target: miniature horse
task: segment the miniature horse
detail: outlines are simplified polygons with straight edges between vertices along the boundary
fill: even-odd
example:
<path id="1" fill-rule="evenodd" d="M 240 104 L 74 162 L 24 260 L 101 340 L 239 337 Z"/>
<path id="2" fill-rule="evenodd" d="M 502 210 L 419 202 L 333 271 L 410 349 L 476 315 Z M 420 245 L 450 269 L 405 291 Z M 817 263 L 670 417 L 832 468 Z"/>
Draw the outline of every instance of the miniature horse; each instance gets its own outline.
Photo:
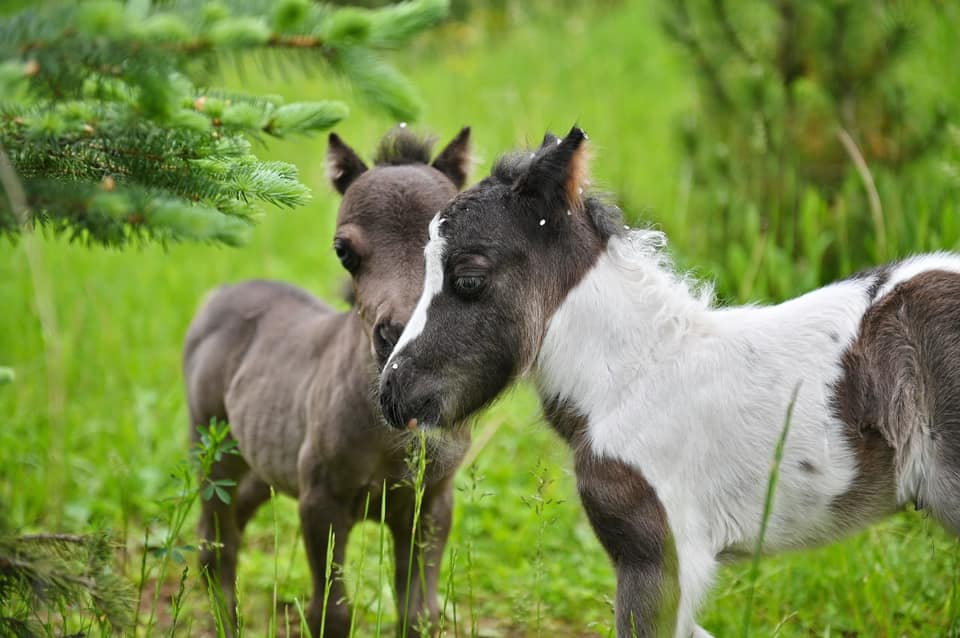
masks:
<path id="1" fill-rule="evenodd" d="M 192 431 L 214 419 L 227 421 L 241 455 L 226 455 L 214 466 L 211 478 L 236 481 L 229 504 L 215 498 L 204 502 L 199 531 L 206 542 L 200 563 L 222 587 L 225 605 L 236 618 L 235 584 L 237 553 L 243 527 L 269 495 L 271 486 L 298 499 L 301 525 L 315 591 L 306 615 L 311 635 L 320 637 L 329 532 L 334 534 L 333 562 L 342 566 L 349 530 L 362 519 L 369 498 L 369 517 L 378 519 L 383 487 L 388 486 L 385 521 L 394 536 L 398 627 L 407 619 L 407 636 L 420 636 L 418 628 L 429 622 L 435 631 L 438 619 L 436 588 L 442 553 L 451 522 L 453 477 L 470 441 L 466 428 L 428 440 L 426 484 L 423 493 L 421 529 L 414 530 L 415 493 L 410 483 L 395 487 L 410 476 L 405 460 L 416 435 L 384 426 L 375 395 L 377 376 L 398 338 L 420 292 L 428 221 L 464 186 L 469 160 L 469 128 L 464 128 L 431 164 L 429 143 L 400 127 L 383 138 L 372 170 L 336 134 L 330 134 L 327 158 L 331 182 L 342 197 L 333 249 L 353 280 L 354 307 L 346 312 L 335 312 L 302 289 L 278 282 L 250 281 L 215 290 L 190 325 L 184 349 L 184 369 Z M 324 624 L 325 636 L 347 636 L 351 618 L 343 585 L 337 578 L 330 591 Z M 411 535 L 416 532 L 418 545 L 411 557 Z M 417 561 L 407 590 L 411 559 Z"/>
<path id="2" fill-rule="evenodd" d="M 588 518 L 617 569 L 616 615 L 618 636 L 710 636 L 694 622 L 697 608 L 710 585 L 718 562 L 752 553 L 759 534 L 773 450 L 783 430 L 792 393 L 797 392 L 774 504 L 762 550 L 776 552 L 827 542 L 913 503 L 926 509 L 954 534 L 960 532 L 960 256 L 943 253 L 923 256 L 871 270 L 776 306 L 713 307 L 711 290 L 676 273 L 662 250 L 666 240 L 660 232 L 625 229 L 619 210 L 582 193 L 586 183 L 585 134 L 575 127 L 562 141 L 548 135 L 537 153 L 510 156 L 497 163 L 490 177 L 458 196 L 431 221 L 423 294 L 380 379 L 383 413 L 396 428 L 415 418 L 422 425 L 448 426 L 486 404 L 516 378 L 532 370 L 547 420 L 573 447 L 578 488 Z"/>

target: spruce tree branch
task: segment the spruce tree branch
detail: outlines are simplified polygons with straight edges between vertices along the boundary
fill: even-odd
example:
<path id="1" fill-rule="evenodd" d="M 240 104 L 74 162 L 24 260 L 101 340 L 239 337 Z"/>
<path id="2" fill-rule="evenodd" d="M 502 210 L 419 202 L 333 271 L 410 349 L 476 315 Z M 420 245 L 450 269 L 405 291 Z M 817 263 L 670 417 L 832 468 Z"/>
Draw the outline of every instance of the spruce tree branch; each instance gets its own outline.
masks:
<path id="1" fill-rule="evenodd" d="M 291 165 L 260 161 L 252 151 L 251 141 L 328 130 L 348 114 L 345 104 L 331 100 L 284 104 L 282 98 L 222 94 L 194 83 L 227 60 L 276 50 L 302 68 L 319 62 L 325 70 L 345 77 L 361 97 L 401 120 L 414 119 L 421 106 L 409 82 L 378 54 L 395 48 L 442 19 L 448 10 L 446 0 L 413 0 L 382 9 L 329 8 L 297 0 L 294 7 L 281 8 L 272 0 L 251 0 L 214 7 L 206 0 L 181 0 L 125 7 L 108 3 L 70 3 L 56 8 L 37 3 L 0 22 L 0 60 L 9 60 L 5 84 L 23 91 L 23 96 L 0 100 L 0 142 L 22 183 L 19 206 L 0 196 L 0 233 L 14 236 L 42 226 L 88 243 L 121 246 L 134 239 L 239 242 L 252 220 L 255 200 L 288 207 L 303 204 L 310 196 Z"/>
<path id="2" fill-rule="evenodd" d="M 0 556 L 0 573 L 5 572 L 15 572 L 20 573 L 27 572 L 31 572 L 35 569 L 35 565 L 31 562 L 9 557 Z"/>
<path id="3" fill-rule="evenodd" d="M 276 33 L 270 36 L 261 47 L 271 49 L 289 49 L 300 50 L 323 49 L 327 43 L 324 39 L 316 36 L 302 35 L 285 35 Z M 212 52 L 224 46 L 218 44 L 207 38 L 197 38 L 191 41 L 178 45 L 171 44 L 167 45 L 161 45 L 161 49 L 168 52 L 190 55 L 201 53 Z"/>
<path id="4" fill-rule="evenodd" d="M 23 228 L 27 228 L 29 220 L 29 215 L 26 195 L 22 185 L 4 148 L 0 144 L 0 182 L 5 192 L 12 211 L 17 221 Z"/>
<path id="5" fill-rule="evenodd" d="M 65 428 L 66 377 L 62 338 L 59 328 L 51 281 L 38 243 L 32 233 L 32 220 L 23 186 L 2 144 L 0 144 L 0 182 L 21 229 L 23 246 L 32 280 L 36 310 L 45 344 L 45 353 L 47 380 L 47 415 L 49 420 L 52 440 L 59 441 L 50 458 L 50 463 L 64 463 L 69 438 Z M 63 473 L 51 473 L 57 477 L 58 484 L 48 486 L 54 502 L 63 494 Z M 59 511 L 58 503 L 50 503 L 51 509 Z"/>
<path id="6" fill-rule="evenodd" d="M 156 43 L 130 39 L 114 42 L 113 45 L 126 49 L 129 54 L 146 55 L 168 55 L 173 54 L 188 56 L 237 48 L 248 50 L 255 48 L 308 50 L 313 49 L 323 49 L 327 43 L 325 39 L 317 36 L 303 35 L 288 35 L 274 33 L 258 47 L 247 42 L 237 45 L 219 43 L 208 37 L 199 37 L 183 42 Z M 18 49 L 19 53 L 26 58 L 29 54 L 51 50 L 64 50 L 65 42 L 77 34 L 70 29 L 63 33 L 62 39 L 55 42 L 41 40 L 23 43 Z M 99 65 L 91 69 L 101 74 L 109 76 L 119 76 L 124 72 L 119 65 Z"/>

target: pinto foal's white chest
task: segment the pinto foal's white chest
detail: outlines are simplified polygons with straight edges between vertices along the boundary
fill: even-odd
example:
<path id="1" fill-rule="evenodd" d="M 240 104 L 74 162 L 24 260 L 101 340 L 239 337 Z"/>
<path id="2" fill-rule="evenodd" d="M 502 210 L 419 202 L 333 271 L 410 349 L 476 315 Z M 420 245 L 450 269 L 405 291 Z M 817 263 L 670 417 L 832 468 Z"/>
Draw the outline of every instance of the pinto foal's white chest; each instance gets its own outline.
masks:
<path id="1" fill-rule="evenodd" d="M 791 393 L 800 384 L 779 478 L 779 488 L 767 536 L 767 550 L 775 551 L 829 540 L 834 533 L 830 502 L 848 490 L 856 474 L 856 462 L 844 436 L 842 423 L 833 415 L 830 391 L 840 372 L 838 359 L 856 329 L 849 316 L 817 317 L 815 328 L 789 317 L 795 308 L 767 308 L 721 314 L 709 333 L 686 337 L 699 343 L 696 347 L 662 354 L 662 364 L 636 365 L 634 380 L 622 386 L 600 373 L 593 377 L 596 394 L 586 408 L 590 446 L 596 454 L 624 461 L 640 470 L 656 491 L 668 513 L 673 533 L 707 534 L 713 552 L 751 551 L 759 526 L 774 449 L 786 420 Z M 858 295 L 856 289 L 827 292 Z M 600 397 L 604 385 L 615 396 Z M 782 319 L 750 316 L 782 314 Z"/>
<path id="2" fill-rule="evenodd" d="M 870 304 L 871 276 L 839 282 L 777 306 L 711 309 L 705 299 L 698 299 L 685 281 L 661 269 L 653 256 L 625 264 L 614 245 L 570 293 L 552 317 L 537 362 L 538 383 L 543 398 L 563 398 L 587 419 L 587 443 L 595 456 L 623 461 L 641 473 L 662 503 L 679 558 L 682 601 L 678 628 L 693 626 L 692 614 L 719 557 L 752 553 L 759 532 L 774 450 L 785 424 L 792 392 L 798 390 L 763 548 L 767 553 L 827 542 L 851 526 L 849 518 L 841 523 L 831 505 L 849 490 L 857 477 L 858 462 L 833 404 L 843 354 L 855 338 L 863 315 Z"/>

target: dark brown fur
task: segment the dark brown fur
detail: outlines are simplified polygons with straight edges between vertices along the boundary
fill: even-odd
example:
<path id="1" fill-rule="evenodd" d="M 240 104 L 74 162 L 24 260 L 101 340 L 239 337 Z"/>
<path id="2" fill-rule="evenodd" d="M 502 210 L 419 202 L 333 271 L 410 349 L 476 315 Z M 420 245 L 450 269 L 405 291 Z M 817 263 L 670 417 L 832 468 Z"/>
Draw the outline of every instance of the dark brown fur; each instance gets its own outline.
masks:
<path id="1" fill-rule="evenodd" d="M 904 471 L 910 449 L 919 445 L 930 453 L 914 498 L 918 507 L 927 507 L 949 530 L 960 534 L 960 401 L 960 274 L 935 270 L 922 273 L 899 284 L 866 312 L 857 338 L 842 357 L 844 373 L 836 388 L 834 410 L 848 426 L 848 437 L 859 461 L 859 473 L 853 489 L 833 504 L 838 514 L 869 512 L 876 516 L 889 512 L 896 501 L 894 479 Z"/>
<path id="2" fill-rule="evenodd" d="M 439 169 L 418 160 L 429 156 L 429 146 L 403 130 L 391 133 L 381 149 L 380 165 L 370 170 L 340 138 L 331 134 L 328 154 L 331 182 L 344 196 L 338 217 L 337 238 L 348 242 L 356 262 L 351 261 L 355 304 L 349 312 L 337 313 L 303 290 L 279 282 L 250 281 L 216 290 L 195 317 L 184 344 L 184 369 L 192 430 L 216 420 L 227 421 L 242 455 L 228 455 L 214 466 L 211 478 L 237 481 L 230 504 L 215 498 L 204 502 L 199 531 L 205 541 L 200 562 L 213 581 L 221 583 L 226 610 L 235 618 L 235 584 L 237 553 L 243 528 L 270 493 L 269 485 L 298 499 L 302 529 L 313 580 L 314 596 L 305 614 L 312 634 L 318 637 L 325 612 L 325 636 L 347 636 L 351 618 L 342 581 L 335 579 L 324 611 L 323 597 L 328 535 L 334 534 L 333 563 L 342 565 L 349 531 L 363 516 L 369 498 L 368 518 L 378 518 L 383 487 L 388 487 L 386 521 L 394 537 L 399 617 L 407 616 L 407 636 L 419 636 L 418 623 L 428 622 L 435 631 L 439 612 L 436 599 L 437 578 L 452 511 L 452 477 L 469 443 L 465 427 L 429 439 L 427 474 L 420 527 L 413 530 L 415 495 L 408 483 L 407 450 L 418 441 L 414 434 L 392 430 L 383 423 L 373 390 L 381 366 L 409 317 L 423 284 L 423 248 L 430 218 L 457 193 L 465 178 L 468 132 L 467 128 L 439 155 L 445 162 Z M 412 582 L 406 587 L 410 563 L 424 561 L 412 567 Z M 411 555 L 411 535 L 418 537 Z"/>
<path id="3" fill-rule="evenodd" d="M 550 401 L 543 405 L 545 417 L 551 425 L 573 448 L 578 491 L 585 511 L 593 529 L 614 565 L 617 577 L 616 615 L 618 622 L 618 635 L 643 637 L 659 635 L 672 635 L 679 597 L 678 560 L 674 543 L 670 534 L 666 512 L 654 489 L 638 470 L 619 460 L 594 456 L 585 440 L 588 425 L 585 417 L 566 402 Z"/>
<path id="4" fill-rule="evenodd" d="M 413 417 L 422 419 L 425 413 L 439 413 L 443 423 L 456 422 L 475 412 L 534 364 L 536 345 L 542 342 L 549 318 L 569 290 L 588 272 L 604 249 L 610 237 L 624 232 L 621 210 L 594 197 L 580 194 L 576 184 L 587 180 L 583 132 L 576 128 L 566 145 L 557 145 L 557 138 L 548 133 L 538 151 L 513 153 L 498 159 L 489 178 L 462 194 L 444 210 L 440 234 L 464 238 L 464 245 L 448 246 L 449 262 L 445 267 L 452 278 L 461 270 L 482 271 L 495 265 L 499 291 L 517 302 L 495 306 L 480 302 L 473 306 L 486 308 L 473 315 L 470 325 L 459 328 L 478 349 L 491 342 L 509 345 L 500 352 L 516 353 L 517 357 L 475 358 L 466 353 L 445 366 L 443 378 L 439 380 L 428 356 L 423 360 L 424 368 L 402 364 L 407 358 L 395 357 L 398 368 L 382 374 L 380 392 L 387 419 L 396 427 L 401 427 Z M 430 311 L 433 317 L 457 312 L 460 301 L 450 298 L 436 299 Z M 439 388 L 463 379 L 465 391 L 456 402 L 445 402 Z M 537 242 L 553 244 L 555 249 L 545 252 L 515 248 L 527 234 Z M 423 343 L 461 344 L 440 333 L 421 338 Z M 515 197 L 524 208 L 521 213 L 502 210 L 499 206 Z M 521 233 L 508 224 L 498 224 L 500 217 L 514 217 L 521 222 Z M 550 272 L 551 277 L 539 283 L 528 276 L 530 272 Z M 500 309 L 506 307 L 513 309 L 506 321 Z M 541 198 L 546 196 L 552 205 L 542 205 Z M 566 170 L 571 161 L 577 170 Z M 415 357 L 423 353 L 406 351 Z"/>
<path id="5" fill-rule="evenodd" d="M 610 233 L 623 232 L 609 223 L 617 212 L 585 196 L 582 211 L 572 200 L 584 134 L 575 128 L 561 141 L 549 135 L 538 152 L 508 155 L 496 164 L 491 176 L 453 200 L 440 216 L 429 269 L 442 271 L 444 283 L 423 299 L 423 327 L 403 344 L 381 376 L 381 403 L 395 427 L 425 414 L 440 426 L 457 421 L 492 400 L 519 374 L 535 367 L 542 376 L 540 394 L 545 414 L 557 432 L 573 446 L 580 496 L 596 532 L 617 568 L 617 635 L 673 636 L 678 620 L 689 634 L 707 635 L 693 625 L 697 601 L 709 582 L 715 562 L 751 554 L 754 549 L 753 508 L 743 500 L 744 481 L 761 502 L 766 459 L 749 457 L 762 447 L 744 446 L 727 458 L 740 466 L 710 468 L 700 440 L 692 441 L 691 472 L 677 466 L 677 481 L 706 480 L 708 485 L 677 485 L 694 498 L 677 501 L 675 529 L 690 567 L 682 607 L 678 608 L 676 548 L 660 498 L 639 468 L 644 467 L 669 481 L 669 468 L 644 465 L 646 454 L 626 443 L 626 451 L 636 459 L 636 466 L 592 454 L 592 434 L 608 456 L 632 426 L 621 402 L 632 395 L 615 396 L 615 375 L 624 383 L 651 361 L 631 349 L 623 361 L 607 361 L 607 373 L 589 367 L 610 392 L 591 397 L 587 374 L 568 374 L 570 367 L 603 362 L 578 335 L 611 327 L 605 323 L 591 324 L 590 310 L 581 298 L 556 320 L 557 335 L 546 332 L 551 314 L 595 262 Z M 838 432 L 825 431 L 823 455 L 816 445 L 797 447 L 805 455 L 785 460 L 783 479 L 798 505 L 774 512 L 774 531 L 762 548 L 772 550 L 822 542 L 891 511 L 915 498 L 956 533 L 960 523 L 960 273 L 926 272 L 889 289 L 892 278 L 921 270 L 922 261 L 908 267 L 900 263 L 860 273 L 858 291 L 825 313 L 830 318 L 818 326 L 816 313 L 803 330 L 812 329 L 809 344 L 839 342 L 850 326 L 835 322 L 841 311 L 865 310 L 860 330 L 841 363 L 832 351 L 813 375 L 828 384 L 820 370 L 841 377 L 834 388 L 815 387 L 814 392 L 835 391 L 834 411 L 841 423 L 820 411 L 804 414 L 805 427 L 842 428 L 860 465 L 853 469 L 846 445 L 831 446 Z M 754 366 L 768 355 L 775 359 L 774 374 L 740 387 L 768 402 L 782 387 L 781 352 L 760 353 L 761 340 L 729 351 Z M 758 427 L 779 427 L 779 414 L 747 415 L 743 402 L 723 416 L 732 436 L 751 437 Z M 689 359 L 720 367 L 726 336 L 713 343 L 710 327 L 701 332 L 696 321 L 679 332 L 706 355 Z M 822 497 L 836 494 L 836 478 L 814 475 L 859 470 L 848 492 L 834 501 L 835 516 L 821 518 Z M 606 416 L 611 431 L 588 432 L 585 417 L 574 407 L 577 396 Z M 605 288 L 603 272 L 584 296 L 644 294 L 624 285 Z M 613 311 L 623 331 L 631 330 L 627 316 L 601 303 L 596 312 Z M 650 409 L 664 408 L 665 387 L 655 387 Z M 654 368 L 684 346 L 656 351 Z M 692 437 L 700 436 L 695 423 L 677 423 Z M 543 337 L 568 340 L 560 352 Z M 692 511 L 702 503 L 708 507 L 702 518 Z M 679 386 L 671 399 L 688 400 Z M 649 311 L 658 312 L 654 296 L 647 303 Z M 799 525 L 808 511 L 818 518 Z M 595 403 L 602 396 L 611 403 L 605 408 Z M 741 500 L 727 509 L 722 499 Z M 673 486 L 657 484 L 665 495 Z M 797 360 L 807 356 L 791 347 Z M 610 339 L 605 346 L 629 342 Z"/>

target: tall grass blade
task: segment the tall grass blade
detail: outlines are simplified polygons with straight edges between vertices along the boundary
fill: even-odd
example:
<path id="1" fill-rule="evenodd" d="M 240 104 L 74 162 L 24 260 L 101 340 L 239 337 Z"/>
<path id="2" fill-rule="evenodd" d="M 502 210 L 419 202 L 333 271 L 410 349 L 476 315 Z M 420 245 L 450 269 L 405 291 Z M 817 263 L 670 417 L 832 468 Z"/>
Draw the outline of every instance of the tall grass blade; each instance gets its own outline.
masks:
<path id="1" fill-rule="evenodd" d="M 947 635 L 953 637 L 960 636 L 960 541 L 954 541 L 953 561 L 954 567 L 952 577 L 949 605 L 949 609 L 947 625 L 948 629 Z"/>
<path id="2" fill-rule="evenodd" d="M 189 571 L 188 567 L 184 565 L 179 582 L 177 594 L 173 597 L 172 604 L 172 615 L 170 627 L 167 634 L 172 638 L 176 633 L 179 618 L 182 611 L 186 589 L 185 585 Z"/>
<path id="3" fill-rule="evenodd" d="M 298 614 L 301 636 L 305 636 L 307 638 L 313 638 L 312 634 L 309 628 L 309 626 L 305 617 L 305 612 L 302 603 L 299 598 L 294 598 L 294 604 Z M 321 632 L 321 636 L 316 638 L 322 638 L 322 629 Z"/>
<path id="4" fill-rule="evenodd" d="M 785 444 L 790 429 L 793 412 L 801 384 L 799 381 L 793 389 L 787 408 L 784 424 L 778 441 L 774 451 L 774 455 L 764 503 L 763 514 L 751 565 L 747 595 L 747 599 L 744 610 L 741 633 L 742 638 L 749 637 L 756 583 L 759 576 L 759 568 L 763 545 L 769 519 L 772 512 L 773 503 L 779 475 L 779 468 L 784 454 Z"/>
<path id="5" fill-rule="evenodd" d="M 444 600 L 440 615 L 438 631 L 438 636 L 444 636 L 444 631 L 448 605 L 451 606 L 453 629 L 455 638 L 459 636 L 459 628 L 458 624 L 454 574 L 455 576 L 458 553 L 455 548 L 451 548 L 449 552 L 447 581 L 444 590 Z"/>
<path id="6" fill-rule="evenodd" d="M 218 584 L 214 581 L 209 572 L 204 572 L 203 575 L 207 585 L 207 594 L 216 632 L 217 638 L 225 638 L 235 631 L 227 632 L 227 623 L 232 623 L 222 590 Z"/>
<path id="7" fill-rule="evenodd" d="M 385 521 L 387 485 L 384 479 L 381 488 L 381 498 L 379 522 L 378 576 L 377 587 L 377 606 L 375 635 L 380 636 L 382 631 L 383 613 L 383 588 L 385 557 L 385 533 L 386 521 Z"/>
<path id="8" fill-rule="evenodd" d="M 269 619 L 268 630 L 270 636 L 275 636 L 277 632 L 278 622 L 277 614 L 278 606 L 279 559 L 279 526 L 277 510 L 277 501 L 274 486 L 270 485 L 270 497 L 272 517 L 274 549 L 273 564 L 272 605 Z"/>
<path id="9" fill-rule="evenodd" d="M 317 638 L 322 638 L 325 634 L 325 625 L 327 613 L 327 609 L 333 580 L 333 561 L 335 541 L 335 534 L 331 525 L 328 532 L 328 539 L 325 570 L 325 575 L 323 597 L 323 610 L 321 616 L 320 636 Z"/>
<path id="10" fill-rule="evenodd" d="M 426 581 L 424 573 L 423 560 L 423 543 L 417 544 L 420 533 L 420 520 L 425 481 L 426 455 L 426 434 L 420 429 L 419 434 L 419 444 L 414 461 L 416 468 L 413 484 L 414 494 L 414 508 L 409 549 L 409 558 L 406 577 L 406 592 L 405 599 L 401 601 L 403 608 L 401 638 L 406 638 L 408 632 L 410 608 L 410 589 L 412 582 L 414 563 L 419 563 L 419 573 L 421 586 L 424 586 Z M 425 600 L 425 592 L 421 592 L 423 596 Z M 420 552 L 419 557 L 415 552 Z"/>
<path id="11" fill-rule="evenodd" d="M 360 556 L 356 567 L 357 579 L 352 599 L 354 603 L 352 608 L 348 638 L 354 638 L 356 631 L 359 594 L 362 580 L 359 576 L 363 574 L 363 568 L 365 561 L 367 546 L 367 537 L 364 533 L 361 539 Z M 366 520 L 369 511 L 370 501 L 370 492 L 367 492 L 364 508 L 362 520 Z"/>

